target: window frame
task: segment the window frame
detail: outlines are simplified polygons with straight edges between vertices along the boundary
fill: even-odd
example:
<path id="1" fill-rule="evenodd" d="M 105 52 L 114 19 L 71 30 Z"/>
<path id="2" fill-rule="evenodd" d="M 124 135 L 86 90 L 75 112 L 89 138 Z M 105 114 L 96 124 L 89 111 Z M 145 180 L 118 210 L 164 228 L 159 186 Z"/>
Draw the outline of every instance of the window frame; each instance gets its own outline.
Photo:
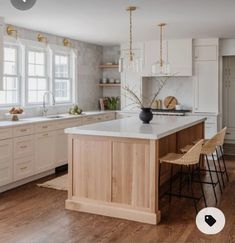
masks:
<path id="1" fill-rule="evenodd" d="M 62 105 L 63 104 L 69 104 L 73 103 L 74 98 L 73 97 L 73 88 L 74 84 L 73 79 L 72 62 L 72 56 L 70 52 L 69 51 L 53 50 L 52 51 L 52 91 L 54 95 L 56 93 L 55 86 L 56 82 L 55 81 L 56 79 L 63 80 L 69 80 L 70 84 L 70 88 L 69 93 L 70 91 L 70 96 L 68 101 L 56 101 L 56 104 Z M 55 59 L 56 55 L 63 56 L 69 57 L 68 58 L 68 71 L 69 77 L 65 77 L 61 78 L 61 77 L 59 78 L 55 76 Z M 56 100 L 56 95 L 55 98 Z M 75 70 L 74 71 L 75 73 Z"/>
<path id="2" fill-rule="evenodd" d="M 21 66 L 22 68 L 22 62 L 21 64 L 20 58 L 22 54 L 20 51 L 20 46 L 17 44 L 8 42 L 4 42 L 3 44 L 3 48 L 7 47 L 10 48 L 14 48 L 16 51 L 16 75 L 13 75 L 5 74 L 4 67 L 3 68 L 3 80 L 6 76 L 6 78 L 10 78 L 10 77 L 19 79 L 18 80 L 18 91 L 17 89 L 18 102 L 16 103 L 8 103 L 0 104 L 0 108 L 7 108 L 15 106 L 21 106 L 22 100 L 22 95 L 21 97 L 22 91 L 22 84 L 21 79 L 22 75 L 22 71 Z M 5 62 L 5 61 L 3 58 L 3 66 Z"/>
<path id="3" fill-rule="evenodd" d="M 32 45 L 30 46 L 25 46 L 25 68 L 24 66 L 25 72 L 25 86 L 24 90 L 25 96 L 25 107 L 29 107 L 40 106 L 44 103 L 42 102 L 37 102 L 33 103 L 29 102 L 29 94 L 28 96 L 29 88 L 29 79 L 32 78 L 45 78 L 46 80 L 46 89 L 48 89 L 44 92 L 50 91 L 50 86 L 49 67 L 49 62 L 50 64 L 49 58 L 48 51 L 46 48 L 35 46 L 37 45 L 33 46 Z M 35 52 L 41 52 L 45 54 L 44 56 L 45 68 L 45 76 L 31 76 L 27 73 L 29 73 L 29 67 L 28 69 L 29 64 L 28 55 L 30 51 Z M 47 97 L 46 104 L 48 105 L 50 104 L 49 100 Z"/>

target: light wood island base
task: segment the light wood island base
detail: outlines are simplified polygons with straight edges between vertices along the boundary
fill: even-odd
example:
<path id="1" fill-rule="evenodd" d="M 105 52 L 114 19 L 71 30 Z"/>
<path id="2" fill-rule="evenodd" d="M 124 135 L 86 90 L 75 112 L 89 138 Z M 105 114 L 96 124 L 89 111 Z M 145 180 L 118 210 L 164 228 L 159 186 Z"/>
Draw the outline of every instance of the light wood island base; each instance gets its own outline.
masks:
<path id="1" fill-rule="evenodd" d="M 69 135 L 69 184 L 68 199 L 66 202 L 66 209 L 95 214 L 131 220 L 155 225 L 160 222 L 161 216 L 159 205 L 159 158 L 170 152 L 179 152 L 180 148 L 198 139 L 204 138 L 204 122 L 200 123 L 157 140 L 99 136 L 85 135 Z M 167 166 L 162 166 L 161 183 L 164 183 L 169 177 L 169 170 Z"/>

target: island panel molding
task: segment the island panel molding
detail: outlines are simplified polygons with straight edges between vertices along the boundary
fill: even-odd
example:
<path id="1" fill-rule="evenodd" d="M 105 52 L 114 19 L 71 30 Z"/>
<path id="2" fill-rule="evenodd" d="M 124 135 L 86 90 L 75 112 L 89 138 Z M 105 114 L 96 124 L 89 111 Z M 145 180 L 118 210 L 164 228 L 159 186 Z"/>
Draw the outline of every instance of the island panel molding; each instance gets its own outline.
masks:
<path id="1" fill-rule="evenodd" d="M 160 222 L 161 216 L 159 205 L 159 199 L 160 195 L 159 188 L 159 158 L 170 152 L 178 152 L 183 145 L 187 142 L 192 144 L 195 140 L 204 138 L 204 120 L 198 119 L 187 125 L 177 129 L 158 139 L 126 138 L 121 136 L 112 136 L 92 135 L 93 129 L 89 135 L 79 134 L 78 129 L 75 134 L 69 134 L 69 179 L 68 200 L 66 200 L 66 209 L 131 220 L 155 225 Z M 170 175 L 169 170 L 169 166 L 163 166 L 161 177 L 161 184 L 168 180 Z M 87 125 L 87 129 L 93 127 L 93 125 Z M 113 124 L 114 120 L 105 124 Z M 71 128 L 70 132 L 75 131 Z"/>

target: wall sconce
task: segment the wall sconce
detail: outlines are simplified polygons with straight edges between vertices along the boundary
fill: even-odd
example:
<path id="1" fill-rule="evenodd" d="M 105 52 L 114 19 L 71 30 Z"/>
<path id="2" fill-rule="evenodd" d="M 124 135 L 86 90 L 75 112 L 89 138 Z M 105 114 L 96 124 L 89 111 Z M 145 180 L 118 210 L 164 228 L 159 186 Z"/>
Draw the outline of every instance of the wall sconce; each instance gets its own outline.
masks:
<path id="1" fill-rule="evenodd" d="M 73 45 L 72 44 L 70 40 L 65 38 L 63 41 L 63 45 L 66 47 Z"/>
<path id="2" fill-rule="evenodd" d="M 14 28 L 12 25 L 8 25 L 6 31 L 9 36 L 11 36 L 15 35 L 16 39 L 18 36 L 18 31 L 15 29 Z"/>
<path id="3" fill-rule="evenodd" d="M 43 36 L 42 34 L 38 34 L 37 36 L 37 40 L 40 42 L 44 42 L 47 43 L 47 37 Z"/>

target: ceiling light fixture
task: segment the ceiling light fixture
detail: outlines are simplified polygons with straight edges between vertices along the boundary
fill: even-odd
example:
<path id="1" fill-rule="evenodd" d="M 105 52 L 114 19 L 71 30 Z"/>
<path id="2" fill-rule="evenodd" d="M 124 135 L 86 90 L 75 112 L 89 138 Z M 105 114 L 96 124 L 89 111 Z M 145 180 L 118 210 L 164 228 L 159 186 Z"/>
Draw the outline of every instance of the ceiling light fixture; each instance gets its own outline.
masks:
<path id="1" fill-rule="evenodd" d="M 31 9 L 35 4 L 36 2 L 36 0 L 11 0 L 12 5 L 17 9 L 23 11 Z"/>
<path id="2" fill-rule="evenodd" d="M 157 61 L 152 65 L 152 74 L 158 76 L 165 75 L 163 76 L 170 75 L 170 67 L 169 63 L 164 60 L 163 59 L 163 27 L 164 27 L 168 24 L 164 23 L 161 23 L 158 25 L 160 29 L 160 59 Z"/>
<path id="3" fill-rule="evenodd" d="M 133 30 L 132 15 L 133 11 L 134 11 L 138 8 L 134 6 L 130 6 L 125 9 L 129 12 L 129 22 L 130 26 L 129 33 L 130 33 L 129 40 L 129 49 L 122 52 L 122 56 L 120 57 L 119 64 L 119 69 L 121 72 L 124 71 L 140 72 L 142 69 L 142 59 L 140 58 L 140 54 L 136 53 L 139 51 L 133 49 L 133 33 L 132 28 Z"/>

